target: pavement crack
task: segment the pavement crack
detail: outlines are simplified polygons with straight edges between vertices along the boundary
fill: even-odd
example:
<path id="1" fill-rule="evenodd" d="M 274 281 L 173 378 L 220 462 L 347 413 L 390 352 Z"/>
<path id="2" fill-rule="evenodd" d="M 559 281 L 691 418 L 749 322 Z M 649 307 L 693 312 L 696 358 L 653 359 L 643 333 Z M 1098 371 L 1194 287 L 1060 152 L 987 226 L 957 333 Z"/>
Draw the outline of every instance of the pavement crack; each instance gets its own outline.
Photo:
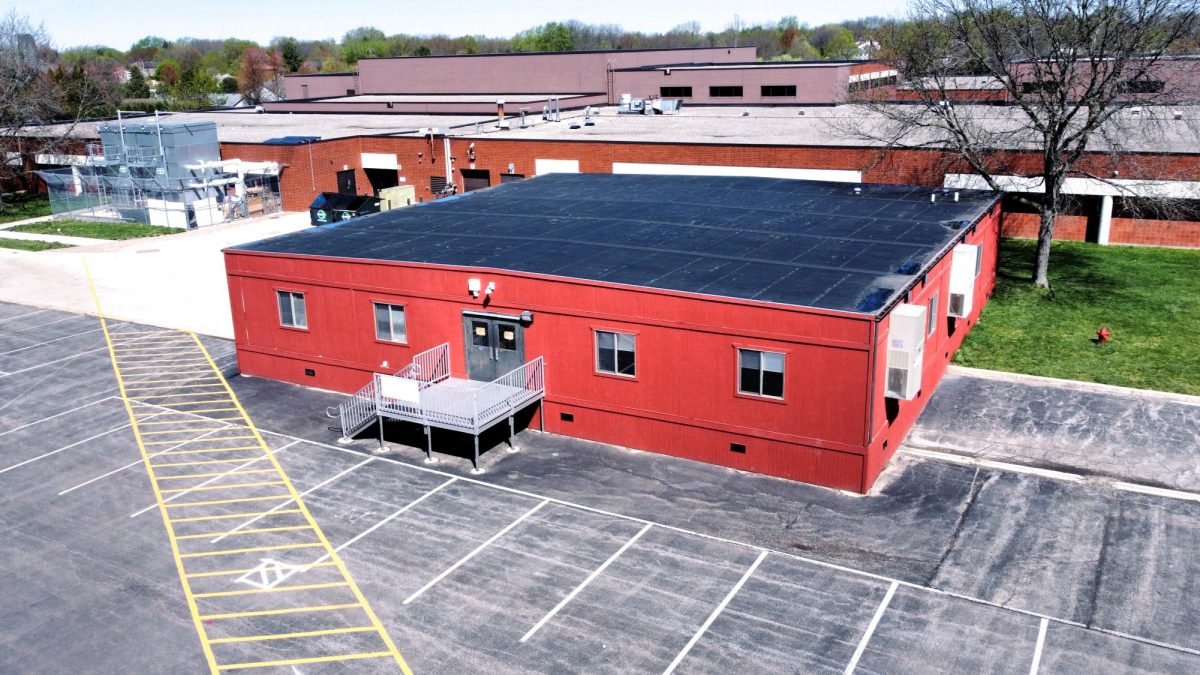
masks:
<path id="1" fill-rule="evenodd" d="M 924 582 L 925 586 L 932 588 L 948 558 L 956 547 L 961 535 L 966 521 L 975 505 L 979 494 L 985 486 L 996 478 L 996 474 L 991 474 L 982 482 L 978 480 L 980 471 L 977 466 L 974 471 L 966 505 L 960 512 L 955 522 L 953 530 L 937 562 Z"/>
<path id="2" fill-rule="evenodd" d="M 1123 520 L 1125 505 L 1118 501 L 1117 515 L 1105 517 L 1104 527 L 1090 591 L 1085 599 L 1081 611 L 1081 618 L 1088 629 L 1093 628 L 1096 618 L 1095 616 L 1104 579 L 1104 573 L 1107 555 L 1114 528 L 1114 523 Z"/>

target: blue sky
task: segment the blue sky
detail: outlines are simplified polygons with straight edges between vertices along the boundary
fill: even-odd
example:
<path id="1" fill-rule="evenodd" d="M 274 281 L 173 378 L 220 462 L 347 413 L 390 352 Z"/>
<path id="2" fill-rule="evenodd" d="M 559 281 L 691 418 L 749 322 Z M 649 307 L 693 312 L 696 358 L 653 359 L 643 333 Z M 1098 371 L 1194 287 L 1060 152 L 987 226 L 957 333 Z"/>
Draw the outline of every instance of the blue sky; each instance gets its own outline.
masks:
<path id="1" fill-rule="evenodd" d="M 266 42 L 276 35 L 290 35 L 304 39 L 340 37 L 347 29 L 372 24 L 387 33 L 510 35 L 522 29 L 550 21 L 576 19 L 590 23 L 614 23 L 631 30 L 660 32 L 690 21 L 699 21 L 703 30 L 720 30 L 730 25 L 736 12 L 745 23 L 772 21 L 789 14 L 812 25 L 870 15 L 895 15 L 903 13 L 907 0 L 858 0 L 854 2 L 817 1 L 734 3 L 727 0 L 535 0 L 459 0 L 447 3 L 425 0 L 368 0 L 353 2 L 294 0 L 205 0 L 138 2 L 123 0 L 45 0 L 18 2 L 0 0 L 0 7 L 28 17 L 35 24 L 42 23 L 58 48 L 89 44 L 102 44 L 123 49 L 144 35 L 153 34 L 172 39 L 184 36 L 211 38 L 237 37 Z"/>

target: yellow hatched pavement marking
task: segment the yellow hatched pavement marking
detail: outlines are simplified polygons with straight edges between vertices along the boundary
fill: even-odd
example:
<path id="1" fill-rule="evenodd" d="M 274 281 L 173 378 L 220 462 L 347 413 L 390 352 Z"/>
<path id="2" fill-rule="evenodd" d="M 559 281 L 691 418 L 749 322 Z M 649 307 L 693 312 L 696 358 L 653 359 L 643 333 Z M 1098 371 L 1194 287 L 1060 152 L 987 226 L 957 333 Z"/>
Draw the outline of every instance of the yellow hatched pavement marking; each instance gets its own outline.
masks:
<path id="1" fill-rule="evenodd" d="M 180 540 L 196 539 L 261 533 L 305 530 L 310 529 L 308 525 L 299 525 L 295 526 L 288 526 L 242 530 L 222 531 L 185 535 L 176 537 Z"/>
<path id="2" fill-rule="evenodd" d="M 159 506 L 160 514 L 164 523 L 184 594 L 192 616 L 194 626 L 198 634 L 205 657 L 211 672 L 218 673 L 219 669 L 199 613 L 198 607 L 184 569 L 184 564 L 179 555 L 179 546 L 161 494 L 158 489 L 154 468 L 142 439 L 139 421 L 126 391 L 120 368 L 117 364 L 117 352 L 112 339 L 86 259 L 84 265 L 90 289 L 100 320 L 101 326 L 109 351 L 118 385 L 146 471 L 151 479 L 150 484 Z"/>
<path id="3" fill-rule="evenodd" d="M 211 485 L 182 488 L 165 489 L 160 491 L 164 494 L 170 494 L 184 492 L 212 491 L 226 489 L 236 489 L 253 487 L 282 485 L 283 481 L 259 481 L 261 482 L 234 483 L 219 485 Z"/>
<path id="4" fill-rule="evenodd" d="M 251 552 L 258 552 L 280 550 L 289 550 L 294 549 L 319 547 L 323 545 L 319 542 L 288 544 L 270 546 L 250 547 L 238 549 L 227 549 L 211 551 L 203 551 L 191 553 L 181 554 L 181 558 L 193 558 L 232 555 Z"/>
<path id="5" fill-rule="evenodd" d="M 243 568 L 239 569 L 189 573 L 187 576 L 191 578 L 197 578 L 221 576 L 236 575 L 242 575 L 257 569 L 255 568 Z M 325 567 L 332 567 L 336 565 L 332 562 L 323 562 L 310 565 L 306 565 L 306 568 Z"/>
<path id="6" fill-rule="evenodd" d="M 345 609 L 353 609 L 362 607 L 359 603 L 345 603 L 343 604 L 295 607 L 266 610 L 259 610 L 201 615 L 201 619 L 208 620 L 264 616 L 299 613 L 334 611 Z"/>
<path id="7" fill-rule="evenodd" d="M 311 590 L 320 589 L 342 587 L 348 586 L 348 582 L 334 582 L 302 585 L 286 586 L 277 586 L 266 588 L 258 588 L 242 590 L 218 592 L 196 594 L 196 598 L 223 597 L 240 596 L 256 594 L 266 594 L 291 591 Z"/>
<path id="8" fill-rule="evenodd" d="M 85 271 L 107 345 L 120 392 L 166 531 L 182 587 L 209 669 L 214 675 L 223 670 L 344 661 L 371 658 L 392 658 L 405 675 L 413 675 L 411 670 L 338 554 L 321 529 L 207 350 L 194 333 L 188 334 L 180 349 L 190 341 L 200 356 L 180 353 L 177 358 L 158 359 L 158 354 L 121 354 L 108 325 L 85 258 Z M 135 410 L 137 395 L 126 388 L 125 371 L 140 379 L 133 387 L 151 383 L 147 378 L 187 380 L 192 374 L 214 379 L 213 400 L 172 403 L 173 407 L 188 406 L 176 412 L 192 415 L 204 413 L 232 413 L 221 420 L 241 422 L 257 445 L 251 447 L 262 451 L 281 480 L 264 484 L 285 486 L 286 493 L 277 495 L 167 504 L 155 470 L 165 467 L 244 462 L 251 458 L 160 464 L 153 463 L 147 445 L 168 444 L 164 441 L 144 441 L 141 425 L 146 424 Z M 183 559 L 310 547 L 324 547 L 326 562 L 308 566 L 335 566 L 343 580 L 341 584 L 352 592 L 356 602 L 339 605 L 312 606 L 248 612 L 201 615 L 189 579 L 204 576 L 230 575 L 233 571 L 188 573 Z M 230 664 L 218 664 L 204 622 L 214 619 L 339 610 L 361 608 L 386 647 L 385 651 Z M 177 519 L 169 509 L 260 501 L 289 500 L 296 508 L 271 512 L 273 516 L 292 512 L 301 515 L 318 540 L 312 543 L 188 553 L 181 552 L 174 523 L 242 517 L 248 514 L 199 515 Z"/>
<path id="9" fill-rule="evenodd" d="M 360 626 L 287 633 L 267 634 L 235 637 L 215 638 L 209 641 L 214 644 L 259 641 L 299 638 L 362 632 L 372 632 L 376 629 L 372 626 Z"/>
<path id="10" fill-rule="evenodd" d="M 230 664 L 218 666 L 221 670 L 225 670 L 283 666 L 340 661 L 357 660 L 375 658 L 385 658 L 393 655 L 390 651 L 328 656 L 312 657 L 271 661 Z"/>

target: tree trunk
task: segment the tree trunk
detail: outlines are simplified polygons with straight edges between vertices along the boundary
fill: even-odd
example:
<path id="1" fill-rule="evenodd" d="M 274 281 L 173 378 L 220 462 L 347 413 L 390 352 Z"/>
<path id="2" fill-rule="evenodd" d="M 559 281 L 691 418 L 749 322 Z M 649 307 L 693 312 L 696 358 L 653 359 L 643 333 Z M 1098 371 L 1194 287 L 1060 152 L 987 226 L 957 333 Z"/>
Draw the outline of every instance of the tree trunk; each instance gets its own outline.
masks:
<path id="1" fill-rule="evenodd" d="M 1044 204 L 1040 216 L 1040 224 L 1037 241 L 1034 280 L 1036 287 L 1049 288 L 1048 272 L 1054 224 L 1057 214 L 1057 206 L 1050 204 Z"/>
<path id="2" fill-rule="evenodd" d="M 1061 193 L 1064 176 L 1047 171 L 1044 175 L 1044 181 L 1045 191 L 1040 211 L 1040 224 L 1037 241 L 1034 280 L 1035 287 L 1049 288 L 1048 270 L 1055 222 L 1059 211 Z"/>

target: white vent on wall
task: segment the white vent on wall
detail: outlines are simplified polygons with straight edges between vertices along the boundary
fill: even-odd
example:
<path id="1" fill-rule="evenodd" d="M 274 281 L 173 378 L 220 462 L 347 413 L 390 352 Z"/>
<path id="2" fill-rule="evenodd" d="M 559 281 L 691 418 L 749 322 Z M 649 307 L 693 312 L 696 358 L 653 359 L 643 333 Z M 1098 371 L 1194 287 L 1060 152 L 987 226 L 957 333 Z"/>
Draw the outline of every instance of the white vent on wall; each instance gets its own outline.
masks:
<path id="1" fill-rule="evenodd" d="M 926 308 L 920 305 L 900 304 L 891 312 L 887 348 L 887 373 L 886 396 L 904 400 L 910 400 L 916 397 L 921 385 L 926 322 Z"/>
<path id="2" fill-rule="evenodd" d="M 952 254 L 949 285 L 949 297 L 947 312 L 949 316 L 961 318 L 969 316 L 972 310 L 972 304 L 975 288 L 976 271 L 979 254 L 979 247 L 975 245 L 959 244 L 953 249 Z"/>

